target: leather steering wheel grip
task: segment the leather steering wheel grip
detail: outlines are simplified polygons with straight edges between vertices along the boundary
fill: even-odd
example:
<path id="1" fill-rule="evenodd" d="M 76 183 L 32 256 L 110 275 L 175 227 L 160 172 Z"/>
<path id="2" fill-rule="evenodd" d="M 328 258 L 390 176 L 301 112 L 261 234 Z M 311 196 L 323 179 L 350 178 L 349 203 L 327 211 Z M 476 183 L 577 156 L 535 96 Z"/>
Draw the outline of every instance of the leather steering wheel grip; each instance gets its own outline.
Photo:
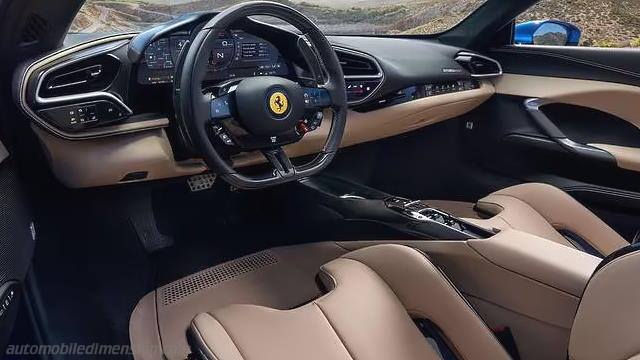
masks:
<path id="1" fill-rule="evenodd" d="M 341 66 L 332 46 L 319 28 L 308 18 L 293 8 L 279 3 L 264 1 L 253 1 L 239 4 L 226 9 L 211 19 L 193 39 L 185 54 L 178 63 L 177 79 L 174 83 L 174 101 L 179 121 L 186 131 L 188 139 L 201 154 L 211 169 L 231 185 L 245 189 L 256 189 L 280 184 L 313 175 L 325 168 L 332 160 L 341 142 L 345 127 L 347 112 L 347 102 L 345 81 Z M 240 19 L 257 15 L 275 17 L 288 23 L 299 30 L 315 48 L 326 73 L 326 82 L 320 85 L 330 94 L 333 113 L 332 124 L 323 150 L 309 163 L 300 167 L 294 167 L 294 173 L 283 176 L 276 171 L 258 176 L 243 175 L 235 171 L 232 167 L 218 152 L 210 141 L 208 125 L 210 120 L 210 98 L 202 94 L 202 83 L 208 69 L 208 59 L 214 45 L 213 39 Z"/>

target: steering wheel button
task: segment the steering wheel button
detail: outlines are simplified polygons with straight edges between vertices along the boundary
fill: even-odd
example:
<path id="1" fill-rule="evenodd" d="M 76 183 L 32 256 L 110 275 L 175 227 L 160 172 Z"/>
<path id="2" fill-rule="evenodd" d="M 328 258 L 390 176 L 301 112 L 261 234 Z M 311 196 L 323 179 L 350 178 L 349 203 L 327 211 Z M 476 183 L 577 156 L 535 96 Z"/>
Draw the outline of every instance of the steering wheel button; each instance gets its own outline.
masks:
<path id="1" fill-rule="evenodd" d="M 228 98 L 227 95 L 223 97 L 214 99 L 211 103 L 211 118 L 216 119 L 227 118 L 231 116 Z"/>

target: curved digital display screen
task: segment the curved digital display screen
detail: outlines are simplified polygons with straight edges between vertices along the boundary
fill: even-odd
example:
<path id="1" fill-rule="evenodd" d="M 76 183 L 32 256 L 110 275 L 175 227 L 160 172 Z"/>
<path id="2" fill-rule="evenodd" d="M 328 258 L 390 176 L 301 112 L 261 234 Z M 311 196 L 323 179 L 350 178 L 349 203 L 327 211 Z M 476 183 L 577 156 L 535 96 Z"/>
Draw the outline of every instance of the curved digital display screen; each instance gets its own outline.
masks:
<path id="1" fill-rule="evenodd" d="M 173 69 L 179 57 L 184 46 L 189 40 L 189 36 L 170 36 L 172 37 L 159 39 L 151 44 L 149 46 L 145 51 L 145 60 L 147 68 L 156 70 L 159 69 Z"/>
<path id="2" fill-rule="evenodd" d="M 215 41 L 209 60 L 209 67 L 206 80 L 223 80 L 232 78 L 271 75 L 284 76 L 289 72 L 287 64 L 275 46 L 263 39 L 240 30 L 233 30 L 220 33 Z M 139 69 L 138 82 L 144 84 L 169 83 L 173 81 L 175 68 L 182 50 L 189 40 L 189 35 L 173 35 L 154 41 L 145 51 L 145 58 L 143 66 Z"/>

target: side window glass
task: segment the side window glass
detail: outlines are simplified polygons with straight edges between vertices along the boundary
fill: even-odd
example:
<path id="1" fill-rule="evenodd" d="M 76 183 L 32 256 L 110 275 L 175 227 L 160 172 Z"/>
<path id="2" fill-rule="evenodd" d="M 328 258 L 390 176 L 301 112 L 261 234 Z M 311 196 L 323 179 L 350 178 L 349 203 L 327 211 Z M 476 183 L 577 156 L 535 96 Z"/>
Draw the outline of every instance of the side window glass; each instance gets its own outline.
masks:
<path id="1" fill-rule="evenodd" d="M 521 45 L 603 47 L 618 48 L 640 48 L 640 2 L 634 5 L 627 2 L 605 2 L 592 0 L 570 1 L 542 0 L 522 14 L 516 20 L 513 43 Z"/>

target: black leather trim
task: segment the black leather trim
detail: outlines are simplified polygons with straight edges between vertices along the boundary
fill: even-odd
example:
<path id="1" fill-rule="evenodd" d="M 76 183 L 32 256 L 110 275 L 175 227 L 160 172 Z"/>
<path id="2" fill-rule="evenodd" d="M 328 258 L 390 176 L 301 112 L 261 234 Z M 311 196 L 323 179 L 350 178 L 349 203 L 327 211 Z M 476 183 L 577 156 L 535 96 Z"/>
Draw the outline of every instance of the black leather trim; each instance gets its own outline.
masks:
<path id="1" fill-rule="evenodd" d="M 640 51 L 629 49 L 606 49 L 577 47 L 513 46 L 490 50 L 489 55 L 501 62 L 505 73 L 511 73 L 538 76 L 559 77 L 610 82 L 636 86 L 640 86 Z"/>
<path id="2" fill-rule="evenodd" d="M 576 248 L 591 255 L 601 258 L 603 257 L 603 254 L 582 237 L 575 233 L 569 230 L 563 229 L 557 231 Z"/>
<path id="3" fill-rule="evenodd" d="M 592 277 L 600 270 L 615 260 L 621 257 L 635 252 L 640 250 L 640 243 L 630 245 L 616 251 L 605 257 L 603 261 L 598 265 L 593 274 Z"/>

